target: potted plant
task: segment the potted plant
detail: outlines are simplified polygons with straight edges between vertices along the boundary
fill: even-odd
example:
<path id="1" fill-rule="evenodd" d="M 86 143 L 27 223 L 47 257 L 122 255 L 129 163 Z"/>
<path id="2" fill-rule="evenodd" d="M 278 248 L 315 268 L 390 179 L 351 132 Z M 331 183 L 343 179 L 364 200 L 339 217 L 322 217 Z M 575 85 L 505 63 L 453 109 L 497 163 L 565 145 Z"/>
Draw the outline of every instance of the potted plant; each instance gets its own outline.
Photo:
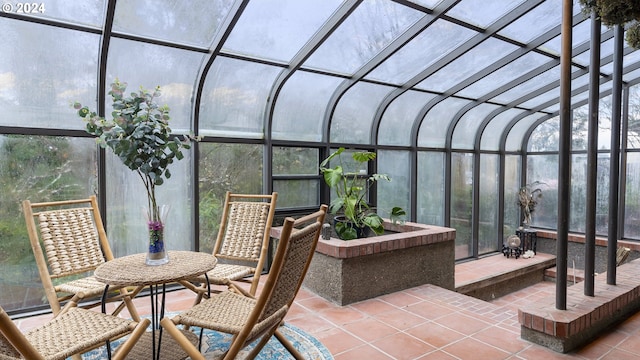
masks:
<path id="1" fill-rule="evenodd" d="M 579 0 L 584 14 L 590 16 L 593 11 L 605 26 L 611 27 L 615 25 L 620 25 L 626 27 L 626 33 L 625 38 L 630 47 L 640 48 L 640 2 L 636 1 L 622 0 Z"/>
<path id="2" fill-rule="evenodd" d="M 155 101 L 161 94 L 159 85 L 152 93 L 141 87 L 138 92 L 132 92 L 129 97 L 125 97 L 127 84 L 116 79 L 109 92 L 113 101 L 112 120 L 106 120 L 78 102 L 73 103 L 78 115 L 86 122 L 86 132 L 96 136 L 96 140 L 101 147 L 110 147 L 127 167 L 138 174 L 146 189 L 148 204 L 146 217 L 149 233 L 149 249 L 146 263 L 153 265 L 165 264 L 168 260 L 164 244 L 164 225 L 167 207 L 159 205 L 156 196 L 156 186 L 162 185 L 165 179 L 172 177 L 168 167 L 173 161 L 183 159 L 182 149 L 190 149 L 190 139 L 186 136 L 184 140 L 170 138 L 171 130 L 168 123 L 170 119 L 168 106 L 158 106 Z"/>
<path id="3" fill-rule="evenodd" d="M 536 181 L 530 184 L 527 184 L 519 189 L 518 194 L 518 204 L 521 208 L 522 212 L 524 226 L 528 228 L 531 224 L 532 219 L 531 216 L 534 211 L 537 204 L 539 200 L 542 196 L 542 190 L 539 186 L 545 183 L 538 181 Z"/>
<path id="4" fill-rule="evenodd" d="M 336 233 L 342 240 L 349 240 L 367 236 L 365 230 L 369 229 L 378 236 L 384 233 L 383 220 L 367 202 L 366 197 L 369 189 L 379 180 L 392 181 L 387 174 L 377 174 L 367 175 L 366 171 L 357 169 L 353 171 L 347 171 L 341 155 L 346 149 L 341 147 L 321 162 L 320 169 L 326 183 L 335 192 L 336 198 L 331 201 L 330 212 L 335 215 L 336 220 L 334 225 Z M 356 151 L 351 154 L 356 164 L 364 164 L 374 160 L 376 156 L 375 152 L 361 151 Z M 391 212 L 390 220 L 397 223 L 406 213 L 401 207 L 394 207 Z M 326 167 L 334 160 L 333 167 Z"/>

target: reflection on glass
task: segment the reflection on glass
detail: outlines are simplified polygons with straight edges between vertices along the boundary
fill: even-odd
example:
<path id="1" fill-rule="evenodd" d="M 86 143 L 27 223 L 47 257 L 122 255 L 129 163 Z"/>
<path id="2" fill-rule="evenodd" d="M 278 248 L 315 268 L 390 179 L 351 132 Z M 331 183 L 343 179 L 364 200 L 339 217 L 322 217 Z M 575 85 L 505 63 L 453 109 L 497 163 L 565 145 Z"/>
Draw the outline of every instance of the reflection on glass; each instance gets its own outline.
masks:
<path id="1" fill-rule="evenodd" d="M 230 191 L 234 193 L 251 194 L 263 194 L 262 162 L 264 149 L 262 145 L 246 144 L 206 143 L 199 143 L 200 156 L 199 163 L 199 192 L 200 198 L 198 199 L 200 232 L 199 233 L 199 251 L 212 252 L 218 231 L 226 192 Z"/>
<path id="2" fill-rule="evenodd" d="M 464 114 L 456 124 L 452 137 L 452 148 L 463 149 L 474 149 L 478 129 L 489 113 L 499 107 L 497 105 L 485 104 L 479 104 L 479 105 L 471 109 Z"/>
<path id="3" fill-rule="evenodd" d="M 515 234 L 516 231 L 521 224 L 520 217 L 520 208 L 518 205 L 518 199 L 517 194 L 520 187 L 521 179 L 520 180 L 521 168 L 521 156 L 517 155 L 506 155 L 505 159 L 504 197 L 503 242 L 510 235 Z"/>
<path id="4" fill-rule="evenodd" d="M 481 139 L 480 148 L 482 150 L 492 150 L 496 151 L 500 149 L 500 141 L 505 131 L 507 126 L 513 118 L 523 113 L 525 110 L 513 109 L 509 109 L 492 118 L 483 131 Z"/>
<path id="5" fill-rule="evenodd" d="M 213 64 L 208 74 L 203 91 L 199 123 L 201 135 L 213 135 L 246 138 L 264 138 L 264 111 L 271 87 L 275 78 L 281 69 L 275 67 L 233 59 L 219 58 Z"/>
<path id="6" fill-rule="evenodd" d="M 188 134 L 191 128 L 191 115 L 195 81 L 198 69 L 203 59 L 203 54 L 138 42 L 118 39 L 113 39 L 110 46 L 107 73 L 107 91 L 111 90 L 110 85 L 117 77 L 120 81 L 128 83 L 127 91 L 136 91 L 141 86 L 150 90 L 157 86 L 161 87 L 162 94 L 158 101 L 162 105 L 167 104 L 171 110 L 171 128 L 174 133 Z M 110 113 L 110 107 L 106 113 Z"/>
<path id="7" fill-rule="evenodd" d="M 319 155 L 319 150 L 316 148 L 298 148 L 277 146 L 279 147 L 273 147 L 273 158 L 272 171 L 274 175 L 318 175 L 320 162 Z"/>
<path id="8" fill-rule="evenodd" d="M 555 151 L 557 152 L 559 148 L 559 117 L 555 117 L 555 118 L 547 120 L 537 126 L 532 133 L 529 139 L 528 148 L 529 152 Z"/>
<path id="9" fill-rule="evenodd" d="M 12 126 L 69 129 L 84 129 L 83 121 L 70 121 L 75 115 L 69 103 L 76 100 L 89 105 L 96 103 L 96 78 L 100 37 L 96 35 L 3 18 L 0 22 L 0 43 L 2 47 L 0 54 L 0 107 L 2 111 L 0 118 L 0 126 Z M 70 56 L 70 54 L 84 54 L 80 56 Z"/>
<path id="10" fill-rule="evenodd" d="M 439 19 L 432 24 L 375 69 L 365 77 L 369 79 L 379 80 L 396 84 L 400 84 L 404 83 L 450 52 L 462 43 L 477 33 L 466 28 L 444 20 Z"/>
<path id="11" fill-rule="evenodd" d="M 447 98 L 434 106 L 430 109 L 421 124 L 418 136 L 418 145 L 425 147 L 444 147 L 445 143 L 446 134 L 452 120 L 452 115 L 469 102 L 470 101 L 457 98 Z"/>
<path id="12" fill-rule="evenodd" d="M 458 3 L 452 9 L 447 12 L 448 15 L 465 22 L 473 24 L 479 27 L 485 28 L 500 18 L 519 5 L 524 2 L 524 0 L 512 1 L 514 0 L 487 1 L 482 3 L 482 6 L 478 6 L 477 0 L 463 0 Z"/>
<path id="13" fill-rule="evenodd" d="M 587 191 L 587 154 L 574 154 L 571 158 L 571 179 L 570 208 L 569 213 L 570 217 L 569 226 L 569 231 L 584 233 L 586 226 L 586 212 L 589 207 L 586 203 Z M 609 192 L 609 173 L 610 167 L 609 154 L 599 154 L 597 162 L 596 189 L 596 233 L 600 235 L 607 235 L 608 229 L 608 218 L 609 210 L 608 206 Z"/>
<path id="14" fill-rule="evenodd" d="M 298 180 L 274 180 L 273 185 L 274 191 L 278 192 L 277 204 L 279 208 L 289 208 L 304 207 L 319 206 L 319 192 L 320 180 L 306 180 L 300 179 Z"/>
<path id="15" fill-rule="evenodd" d="M 336 108 L 332 119 L 330 131 L 330 142 L 360 144 L 371 144 L 371 129 L 374 116 L 378 106 L 381 101 L 392 89 L 389 87 L 379 85 L 360 82 L 347 91 L 338 104 Z"/>
<path id="16" fill-rule="evenodd" d="M 493 38 L 488 38 L 459 57 L 418 84 L 416 87 L 421 89 L 439 92 L 444 92 L 466 80 L 470 77 L 496 61 L 499 58 L 517 49 L 515 45 Z"/>
<path id="17" fill-rule="evenodd" d="M 623 238 L 640 238 L 640 153 L 633 152 L 627 154 L 626 172 L 625 201 L 625 208 L 624 231 Z"/>
<path id="18" fill-rule="evenodd" d="M 455 243 L 456 247 L 455 254 L 455 259 L 457 260 L 469 257 L 473 255 L 472 248 L 473 241 L 471 232 L 472 228 L 471 224 L 473 176 L 473 154 L 456 152 L 451 155 L 451 194 L 450 227 L 456 228 L 456 238 Z"/>
<path id="19" fill-rule="evenodd" d="M 479 211 L 477 215 L 479 220 L 478 237 L 478 254 L 480 255 L 489 253 L 501 249 L 502 243 L 498 241 L 498 205 L 499 163 L 499 159 L 498 155 L 480 154 L 480 161 L 479 198 Z"/>
<path id="20" fill-rule="evenodd" d="M 378 173 L 386 174 L 391 178 L 391 182 L 383 181 L 377 182 L 377 213 L 384 218 L 389 218 L 393 207 L 401 207 L 407 212 L 407 219 L 411 216 L 410 210 L 409 177 L 409 151 L 397 151 L 381 150 L 377 152 L 378 169 Z"/>
<path id="21" fill-rule="evenodd" d="M 430 224 L 440 226 L 444 226 L 444 195 L 445 191 L 444 182 L 444 153 L 436 152 L 418 152 L 417 179 L 417 185 L 418 193 L 411 195 L 417 197 L 417 211 L 416 218 L 418 223 Z"/>
<path id="22" fill-rule="evenodd" d="M 331 70 L 341 73 L 352 74 L 409 27 L 426 14 L 391 1 L 366 1 L 359 5 L 347 19 L 318 49 L 305 63 L 305 67 Z"/>
<path id="23" fill-rule="evenodd" d="M 165 0 L 160 4 L 153 1 L 137 0 L 117 1 L 113 27 L 114 32 L 118 32 L 178 43 L 208 48 L 230 10 L 233 4 L 233 0 L 191 0 L 187 1 L 175 0 Z"/>
<path id="24" fill-rule="evenodd" d="M 340 5 L 340 0 L 261 0 L 249 2 L 233 31 L 224 45 L 224 49 L 232 52 L 252 55 L 260 58 L 277 60 L 289 62 Z"/>
<path id="25" fill-rule="evenodd" d="M 532 215 L 532 226 L 544 228 L 557 228 L 558 210 L 558 155 L 527 155 L 527 172 L 526 183 L 529 184 L 538 181 L 545 184 L 541 187 L 543 195 L 542 199 L 538 203 Z"/>
<path id="26" fill-rule="evenodd" d="M 328 102 L 338 85 L 343 81 L 339 78 L 298 71 L 286 82 L 276 101 L 273 118 L 271 134 L 273 139 L 304 141 L 321 141 L 324 131 L 324 118 Z"/>
<path id="27" fill-rule="evenodd" d="M 417 115 L 424 104 L 436 96 L 435 95 L 414 91 L 407 91 L 392 102 L 388 107 L 384 113 L 381 120 L 378 133 L 378 143 L 388 145 L 410 145 L 412 128 L 417 120 Z"/>
<path id="28" fill-rule="evenodd" d="M 46 300 L 29 241 L 24 218 L 20 205 L 23 200 L 34 202 L 45 202 L 84 198 L 97 193 L 96 158 L 96 146 L 94 140 L 90 138 L 0 135 L 0 187 L 2 194 L 0 201 L 0 226 L 1 230 L 0 251 L 0 303 L 6 311 L 29 308 L 46 304 Z"/>
<path id="29" fill-rule="evenodd" d="M 499 32 L 498 34 L 523 43 L 527 43 L 561 23 L 562 7 L 562 2 L 556 1 L 544 1 L 538 6 L 510 24 Z M 573 6 L 574 15 L 580 12 L 580 6 Z"/>

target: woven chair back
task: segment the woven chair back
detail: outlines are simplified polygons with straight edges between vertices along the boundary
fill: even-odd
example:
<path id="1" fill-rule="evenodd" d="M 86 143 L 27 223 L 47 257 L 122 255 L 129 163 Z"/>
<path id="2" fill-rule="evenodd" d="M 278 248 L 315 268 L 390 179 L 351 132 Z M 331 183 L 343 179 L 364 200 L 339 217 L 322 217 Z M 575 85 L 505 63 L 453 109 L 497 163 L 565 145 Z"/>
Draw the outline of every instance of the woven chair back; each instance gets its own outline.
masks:
<path id="1" fill-rule="evenodd" d="M 48 262 L 52 278 L 64 277 L 93 270 L 105 261 L 103 255 L 98 236 L 98 232 L 96 227 L 91 208 L 74 208 L 40 212 L 36 215 L 38 220 L 41 239 Z"/>
<path id="2" fill-rule="evenodd" d="M 228 204 L 228 208 L 227 219 L 224 231 L 224 236 L 216 255 L 216 257 L 255 262 L 259 261 L 264 240 L 265 234 L 265 229 L 269 229 L 268 223 L 270 220 L 270 211 L 271 203 L 264 202 L 234 201 Z"/>
<path id="3" fill-rule="evenodd" d="M 278 249 L 274 260 L 274 264 L 278 264 L 280 260 L 277 256 L 282 256 L 282 263 L 279 274 L 275 274 L 276 278 L 272 289 L 263 288 L 263 293 L 268 293 L 270 294 L 263 311 L 259 317 L 259 321 L 266 319 L 285 306 L 291 305 L 300 287 L 305 276 L 317 244 L 327 207 L 323 206 L 322 210 L 308 216 L 314 217 L 315 221 L 298 230 L 294 229 L 289 237 L 288 241 L 282 239 Z M 285 220 L 285 226 L 294 226 L 293 220 L 289 218 Z M 284 251 L 280 250 L 280 246 L 285 246 Z M 283 230 L 283 234 L 288 232 Z"/>

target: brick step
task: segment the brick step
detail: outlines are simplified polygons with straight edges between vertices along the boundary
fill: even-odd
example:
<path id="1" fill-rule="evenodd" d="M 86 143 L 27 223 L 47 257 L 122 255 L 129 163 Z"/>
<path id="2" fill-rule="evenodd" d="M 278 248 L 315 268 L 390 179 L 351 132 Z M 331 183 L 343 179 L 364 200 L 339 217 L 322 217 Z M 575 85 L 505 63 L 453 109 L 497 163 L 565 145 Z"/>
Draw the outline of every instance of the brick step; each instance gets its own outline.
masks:
<path id="1" fill-rule="evenodd" d="M 584 270 L 571 268 L 567 270 L 567 281 L 568 285 L 570 285 L 584 281 Z M 546 281 L 555 281 L 557 277 L 557 269 L 555 266 L 550 268 L 545 269 L 544 276 Z"/>

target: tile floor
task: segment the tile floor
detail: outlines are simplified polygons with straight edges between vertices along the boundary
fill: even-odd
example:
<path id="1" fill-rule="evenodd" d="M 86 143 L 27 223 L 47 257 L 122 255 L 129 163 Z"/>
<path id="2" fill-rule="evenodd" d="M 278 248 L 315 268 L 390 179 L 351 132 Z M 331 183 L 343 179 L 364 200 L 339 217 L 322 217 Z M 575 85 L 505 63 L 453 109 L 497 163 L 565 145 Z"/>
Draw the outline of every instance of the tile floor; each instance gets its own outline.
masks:
<path id="1" fill-rule="evenodd" d="M 382 359 L 470 359 L 474 360 L 491 359 L 640 359 L 640 312 L 582 349 L 569 354 L 560 354 L 521 339 L 517 311 L 520 306 L 555 293 L 555 283 L 542 282 L 523 290 L 486 302 L 430 285 L 426 285 L 345 306 L 338 306 L 302 288 L 287 318 L 288 322 L 312 334 L 328 348 L 336 360 L 357 359 L 377 360 Z M 177 311 L 189 307 L 194 299 L 192 293 L 183 290 L 170 293 L 167 311 Z M 492 268 L 498 273 L 513 266 L 514 259 L 507 259 L 502 256 L 494 256 L 475 264 L 484 269 L 478 273 L 483 273 Z M 22 329 L 26 330 L 47 319 L 49 315 L 16 320 Z M 148 312 L 148 298 L 138 298 L 136 302 L 141 313 Z M 463 270 L 471 265 L 456 267 L 456 281 L 461 278 L 469 279 Z"/>

